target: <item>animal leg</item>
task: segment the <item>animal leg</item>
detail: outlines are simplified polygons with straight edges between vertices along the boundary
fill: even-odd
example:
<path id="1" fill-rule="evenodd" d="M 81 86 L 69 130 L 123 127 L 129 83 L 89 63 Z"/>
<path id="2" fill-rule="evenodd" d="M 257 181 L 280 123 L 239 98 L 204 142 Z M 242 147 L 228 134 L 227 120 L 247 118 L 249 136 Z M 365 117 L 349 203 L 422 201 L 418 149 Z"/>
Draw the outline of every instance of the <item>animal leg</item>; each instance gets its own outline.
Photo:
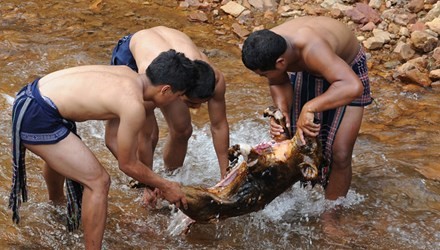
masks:
<path id="1" fill-rule="evenodd" d="M 316 178 L 317 178 L 318 174 L 318 170 L 316 166 L 306 163 L 301 163 L 299 166 L 301 170 L 301 174 L 302 173 L 305 180 L 312 180 Z"/>

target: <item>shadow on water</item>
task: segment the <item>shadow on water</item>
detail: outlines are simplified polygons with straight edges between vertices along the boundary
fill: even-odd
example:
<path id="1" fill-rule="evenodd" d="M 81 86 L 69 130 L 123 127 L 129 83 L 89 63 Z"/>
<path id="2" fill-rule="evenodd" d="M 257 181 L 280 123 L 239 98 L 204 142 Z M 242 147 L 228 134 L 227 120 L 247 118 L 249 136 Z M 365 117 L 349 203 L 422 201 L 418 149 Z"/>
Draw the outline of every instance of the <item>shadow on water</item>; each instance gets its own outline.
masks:
<path id="1" fill-rule="evenodd" d="M 129 178 L 118 170 L 116 162 L 103 144 L 103 122 L 87 122 L 79 124 L 80 134 L 112 176 L 107 225 L 104 240 L 104 249 L 189 249 L 322 249 L 440 249 L 440 166 L 438 162 L 440 141 L 440 115 L 437 111 L 440 103 L 439 94 L 429 90 L 419 93 L 406 92 L 397 84 L 385 79 L 379 65 L 371 70 L 372 86 L 375 102 L 366 109 L 364 122 L 353 155 L 353 182 L 347 198 L 332 202 L 325 201 L 321 188 L 303 189 L 297 184 L 273 201 L 263 211 L 223 221 L 214 225 L 194 225 L 187 235 L 172 235 L 169 227 L 178 220 L 175 213 L 166 207 L 152 212 L 141 205 L 141 192 L 128 187 Z M 65 229 L 64 217 L 65 207 L 55 207 L 48 203 L 46 189 L 41 173 L 42 160 L 28 152 L 27 159 L 29 202 L 22 205 L 20 225 L 12 224 L 10 211 L 7 206 L 11 180 L 10 153 L 10 121 L 11 105 L 16 91 L 34 78 L 62 68 L 88 64 L 108 64 L 113 45 L 122 36 L 140 29 L 160 25 L 165 25 L 185 31 L 202 48 L 209 52 L 210 58 L 224 73 L 227 81 L 227 105 L 232 144 L 243 142 L 255 144 L 268 139 L 268 124 L 260 112 L 271 103 L 266 81 L 243 68 L 240 60 L 239 41 L 234 35 L 215 35 L 215 30 L 225 28 L 217 24 L 189 23 L 185 11 L 176 7 L 177 3 L 172 1 L 104 1 L 95 8 L 87 1 L 31 1 L 3 0 L 0 5 L 0 66 L 1 72 L 0 95 L 0 159 L 3 166 L 0 170 L 0 247 L 8 249 L 82 249 L 82 230 L 69 234 Z M 170 177 L 163 172 L 161 155 L 163 139 L 159 143 L 155 158 L 155 170 L 164 177 L 188 184 L 214 185 L 220 178 L 210 134 L 206 105 L 199 112 L 193 115 L 194 133 L 191 138 L 184 168 Z M 326 226 L 330 224 L 323 215 L 325 211 L 330 211 L 337 205 L 344 208 L 335 212 L 330 232 Z M 160 133 L 162 139 L 167 132 L 164 125 Z"/>

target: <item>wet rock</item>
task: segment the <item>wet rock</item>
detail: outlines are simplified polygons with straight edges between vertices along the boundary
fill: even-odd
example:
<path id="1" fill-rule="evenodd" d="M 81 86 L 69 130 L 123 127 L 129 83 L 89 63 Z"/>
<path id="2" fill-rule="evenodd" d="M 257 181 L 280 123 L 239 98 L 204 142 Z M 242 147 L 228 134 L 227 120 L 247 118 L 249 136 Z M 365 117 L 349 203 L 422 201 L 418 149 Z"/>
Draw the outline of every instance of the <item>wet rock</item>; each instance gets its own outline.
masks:
<path id="1" fill-rule="evenodd" d="M 424 22 L 428 22 L 433 20 L 434 19 L 439 17 L 440 15 L 440 2 L 436 2 L 438 3 L 434 4 L 432 8 L 426 15 L 423 19 Z"/>
<path id="2" fill-rule="evenodd" d="M 440 81 L 436 81 L 431 84 L 432 89 L 436 90 L 440 90 Z"/>
<path id="3" fill-rule="evenodd" d="M 97 0 L 93 1 L 89 6 L 89 8 L 92 12 L 96 13 L 100 12 L 103 6 L 103 0 Z"/>
<path id="4" fill-rule="evenodd" d="M 418 13 L 420 11 L 424 9 L 424 0 L 411 0 L 408 4 L 407 6 L 408 10 L 409 10 L 414 13 Z"/>
<path id="5" fill-rule="evenodd" d="M 265 11 L 263 17 L 268 20 L 270 20 L 270 22 L 274 22 L 276 18 L 275 12 L 270 10 L 266 10 L 268 11 Z"/>
<path id="6" fill-rule="evenodd" d="M 249 4 L 253 7 L 259 10 L 263 10 L 264 6 L 264 4 L 263 0 L 248 0 Z"/>
<path id="7" fill-rule="evenodd" d="M 380 9 L 380 8 L 384 2 L 383 0 L 370 0 L 368 5 L 373 8 L 376 9 Z"/>
<path id="8" fill-rule="evenodd" d="M 440 34 L 440 18 L 436 18 L 431 21 L 426 23 L 426 24 L 429 28 L 431 30 L 437 33 L 438 34 Z"/>
<path id="9" fill-rule="evenodd" d="M 401 26 L 394 23 L 390 23 L 388 26 L 388 29 L 387 29 L 390 34 L 391 37 L 391 34 L 398 34 L 400 30 L 400 28 Z"/>
<path id="10" fill-rule="evenodd" d="M 402 27 L 399 29 L 399 33 L 398 34 L 405 37 L 409 37 L 410 35 L 409 29 L 406 27 Z"/>
<path id="11" fill-rule="evenodd" d="M 375 37 L 371 37 L 364 41 L 363 42 L 363 46 L 369 50 L 376 50 L 382 48 L 384 44 L 384 40 L 380 38 Z"/>
<path id="12" fill-rule="evenodd" d="M 353 9 L 350 9 L 345 12 L 346 15 L 351 18 L 354 22 L 358 23 L 365 24 L 369 22 L 373 22 L 375 24 L 380 23 L 381 19 L 378 13 L 372 8 L 369 5 L 361 3 L 357 3 Z"/>
<path id="13" fill-rule="evenodd" d="M 377 39 L 381 39 L 385 42 L 383 43 L 389 43 L 391 39 L 391 34 L 389 32 L 379 29 L 374 29 L 373 32 L 374 37 L 379 38 Z"/>
<path id="14" fill-rule="evenodd" d="M 237 23 L 233 23 L 235 24 L 232 24 L 232 28 L 233 32 L 239 36 L 239 37 L 244 38 L 250 34 L 250 32 Z"/>
<path id="15" fill-rule="evenodd" d="M 400 79 L 403 83 L 416 83 L 424 87 L 429 87 L 432 83 L 426 70 L 427 63 L 425 58 L 420 57 L 420 58 L 413 59 L 398 67 L 392 76 L 396 79 Z"/>
<path id="16" fill-rule="evenodd" d="M 426 25 L 422 22 L 416 22 L 416 23 L 409 25 L 409 28 L 410 32 L 419 31 L 425 31 L 426 29 Z"/>
<path id="17" fill-rule="evenodd" d="M 360 30 L 363 31 L 371 31 L 376 28 L 376 25 L 372 22 L 368 22 L 368 23 L 361 27 Z"/>
<path id="18" fill-rule="evenodd" d="M 343 13 L 340 9 L 332 8 L 330 11 L 330 16 L 337 19 L 338 18 L 339 18 L 343 17 Z"/>
<path id="19" fill-rule="evenodd" d="M 201 3 L 197 0 L 184 0 L 179 3 L 179 6 L 184 8 L 193 7 L 197 7 L 201 5 Z"/>
<path id="20" fill-rule="evenodd" d="M 423 52 L 429 52 L 435 49 L 437 46 L 438 39 L 434 36 L 424 31 L 417 31 L 417 30 L 411 33 L 411 41 L 415 49 L 420 51 Z"/>
<path id="21" fill-rule="evenodd" d="M 264 25 L 261 25 L 254 27 L 252 31 L 253 32 L 260 30 L 263 30 L 265 28 Z"/>
<path id="22" fill-rule="evenodd" d="M 402 42 L 398 42 L 393 51 L 395 53 L 399 54 L 399 58 L 403 60 L 403 61 L 407 61 L 411 59 L 415 54 L 415 52 L 411 47 L 409 44 Z"/>
<path id="23" fill-rule="evenodd" d="M 206 22 L 208 21 L 208 17 L 207 16 L 204 12 L 200 11 L 196 11 L 191 13 L 188 15 L 188 20 L 192 22 Z"/>
<path id="24" fill-rule="evenodd" d="M 292 17 L 299 16 L 303 13 L 302 12 L 297 10 L 292 10 L 294 11 L 284 12 L 280 14 L 283 17 Z"/>
<path id="25" fill-rule="evenodd" d="M 247 21 L 251 20 L 252 16 L 251 18 L 252 15 L 250 10 L 244 10 L 236 19 L 237 22 L 241 24 L 245 24 Z"/>
<path id="26" fill-rule="evenodd" d="M 436 69 L 431 71 L 430 70 L 429 77 L 430 79 L 435 80 L 440 80 L 440 69 Z"/>
<path id="27" fill-rule="evenodd" d="M 412 82 L 414 82 L 424 87 L 428 87 L 430 86 L 432 82 L 427 74 L 417 69 L 413 69 L 407 72 L 406 73 L 406 77 Z"/>
<path id="28" fill-rule="evenodd" d="M 391 22 L 393 22 L 395 17 L 397 14 L 398 9 L 388 9 L 383 11 L 382 12 L 382 16 L 381 14 L 382 19 L 387 20 Z"/>
<path id="29" fill-rule="evenodd" d="M 415 23 L 417 19 L 417 18 L 416 14 L 408 13 L 404 13 L 402 14 L 397 14 L 394 19 L 393 21 L 398 24 L 401 25 L 405 26 L 409 24 Z"/>
<path id="30" fill-rule="evenodd" d="M 407 84 L 403 86 L 403 90 L 407 92 L 417 93 L 425 91 L 424 90 L 424 88 L 422 86 L 414 84 L 408 83 L 410 84 Z"/>
<path id="31" fill-rule="evenodd" d="M 387 69 L 393 69 L 397 67 L 399 64 L 400 66 L 400 62 L 395 60 L 393 61 L 389 61 L 384 63 L 384 67 Z"/>
<path id="32" fill-rule="evenodd" d="M 432 54 L 432 58 L 437 62 L 435 63 L 439 63 L 440 65 L 440 47 L 438 47 L 435 49 L 434 50 Z"/>
<path id="33" fill-rule="evenodd" d="M 340 4 L 341 2 L 337 0 L 324 0 L 321 4 L 320 3 L 321 7 L 328 9 L 331 9 L 334 5 L 338 3 Z"/>
<path id="34" fill-rule="evenodd" d="M 274 0 L 263 0 L 263 5 L 265 10 L 275 10 L 277 5 L 277 2 Z"/>
<path id="35" fill-rule="evenodd" d="M 241 5 L 236 2 L 232 1 L 229 2 L 225 4 L 226 5 L 221 6 L 221 9 L 228 14 L 233 15 L 231 16 L 238 17 L 245 9 L 245 7 Z"/>

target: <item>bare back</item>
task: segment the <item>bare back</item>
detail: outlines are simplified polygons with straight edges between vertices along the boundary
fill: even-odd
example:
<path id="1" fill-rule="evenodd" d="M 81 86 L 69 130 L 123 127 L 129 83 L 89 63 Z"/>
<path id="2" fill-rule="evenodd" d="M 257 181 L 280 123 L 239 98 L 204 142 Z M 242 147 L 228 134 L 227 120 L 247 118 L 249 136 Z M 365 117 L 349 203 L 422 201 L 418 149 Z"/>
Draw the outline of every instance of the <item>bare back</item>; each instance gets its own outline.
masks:
<path id="1" fill-rule="evenodd" d="M 51 99 L 55 104 L 63 117 L 74 121 L 97 120 L 105 120 L 119 117 L 125 107 L 129 106 L 134 109 L 138 104 L 142 109 L 143 101 L 143 92 L 142 77 L 147 78 L 134 72 L 129 68 L 125 66 L 99 66 L 83 66 L 66 69 L 54 72 L 40 79 L 39 84 L 39 88 L 42 95 Z"/>
<path id="2" fill-rule="evenodd" d="M 216 83 L 213 97 L 208 101 L 208 105 L 224 107 L 225 104 L 224 99 L 226 85 L 225 83 L 223 74 L 213 65 L 209 62 L 208 58 L 194 43 L 185 33 L 175 29 L 162 26 L 158 26 L 151 28 L 136 32 L 132 37 L 130 41 L 130 50 L 132 53 L 137 65 L 139 73 L 145 73 L 146 69 L 154 59 L 162 52 L 172 49 L 185 54 L 185 56 L 192 60 L 201 60 L 209 64 L 213 69 L 215 73 Z"/>
<path id="3" fill-rule="evenodd" d="M 359 48 L 359 42 L 350 29 L 344 24 L 332 18 L 321 16 L 323 17 L 302 17 L 293 19 L 273 28 L 272 31 L 283 36 L 295 46 L 297 42 L 307 44 L 310 42 L 315 41 L 319 38 L 327 43 L 339 57 L 349 64 L 355 58 Z"/>
<path id="4" fill-rule="evenodd" d="M 136 61 L 140 73 L 144 73 L 149 64 L 162 52 L 172 49 L 185 54 L 185 56 L 192 60 L 202 60 L 209 63 L 207 57 L 198 48 L 186 34 L 178 30 L 162 26 L 158 26 L 152 28 L 139 31 L 132 36 L 130 43 L 130 49 Z"/>

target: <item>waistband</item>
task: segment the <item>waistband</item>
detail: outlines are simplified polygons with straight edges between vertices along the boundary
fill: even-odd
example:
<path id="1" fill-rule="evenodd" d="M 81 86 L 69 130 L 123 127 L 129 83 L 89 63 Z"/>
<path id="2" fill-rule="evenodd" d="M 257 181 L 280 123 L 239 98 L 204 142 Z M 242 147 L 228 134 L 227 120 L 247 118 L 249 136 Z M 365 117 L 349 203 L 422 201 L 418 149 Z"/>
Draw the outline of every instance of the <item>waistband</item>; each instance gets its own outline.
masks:
<path id="1" fill-rule="evenodd" d="M 38 78 L 31 83 L 26 86 L 19 91 L 16 97 L 16 100 L 20 99 L 25 96 L 34 100 L 46 111 L 50 113 L 54 114 L 58 116 L 61 116 L 58 110 L 53 102 L 48 98 L 43 97 L 38 87 L 38 85 L 40 78 Z"/>
<path id="2" fill-rule="evenodd" d="M 350 67 L 354 66 L 355 64 L 361 60 L 366 57 L 365 51 L 362 45 L 360 44 L 359 43 L 359 48 L 358 52 L 356 56 L 349 65 L 350 65 Z"/>

